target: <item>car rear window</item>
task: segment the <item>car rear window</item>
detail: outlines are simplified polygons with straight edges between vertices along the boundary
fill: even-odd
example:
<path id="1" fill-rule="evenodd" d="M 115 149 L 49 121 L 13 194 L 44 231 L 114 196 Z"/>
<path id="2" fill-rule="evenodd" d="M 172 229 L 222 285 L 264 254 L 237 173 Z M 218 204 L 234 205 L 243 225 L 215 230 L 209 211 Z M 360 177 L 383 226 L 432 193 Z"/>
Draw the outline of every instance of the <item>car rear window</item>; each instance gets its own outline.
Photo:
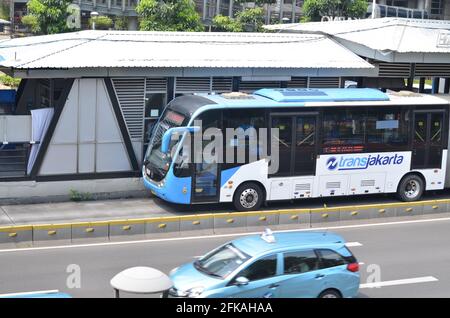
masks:
<path id="1" fill-rule="evenodd" d="M 335 251 L 328 249 L 318 249 L 317 252 L 320 258 L 320 267 L 323 268 L 328 268 L 347 264 L 356 262 L 356 260 L 354 256 L 347 250 L 349 252 L 349 256 L 344 256 L 340 254 Z"/>

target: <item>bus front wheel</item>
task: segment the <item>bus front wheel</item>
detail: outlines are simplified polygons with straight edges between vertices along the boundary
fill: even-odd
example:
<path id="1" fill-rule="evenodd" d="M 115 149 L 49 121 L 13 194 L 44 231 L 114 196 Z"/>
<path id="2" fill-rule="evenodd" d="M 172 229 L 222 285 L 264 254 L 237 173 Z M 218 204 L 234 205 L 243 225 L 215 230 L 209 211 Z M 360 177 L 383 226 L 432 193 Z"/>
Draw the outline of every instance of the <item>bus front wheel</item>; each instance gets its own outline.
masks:
<path id="1" fill-rule="evenodd" d="M 235 208 L 239 211 L 250 211 L 259 209 L 264 199 L 264 194 L 261 188 L 258 184 L 252 182 L 248 182 L 243 184 L 238 187 L 234 195 L 233 201 Z"/>
<path id="2" fill-rule="evenodd" d="M 402 179 L 399 185 L 397 193 L 399 198 L 403 201 L 407 202 L 416 201 L 420 199 L 424 191 L 424 183 L 421 177 L 412 173 L 411 175 L 408 175 Z"/>

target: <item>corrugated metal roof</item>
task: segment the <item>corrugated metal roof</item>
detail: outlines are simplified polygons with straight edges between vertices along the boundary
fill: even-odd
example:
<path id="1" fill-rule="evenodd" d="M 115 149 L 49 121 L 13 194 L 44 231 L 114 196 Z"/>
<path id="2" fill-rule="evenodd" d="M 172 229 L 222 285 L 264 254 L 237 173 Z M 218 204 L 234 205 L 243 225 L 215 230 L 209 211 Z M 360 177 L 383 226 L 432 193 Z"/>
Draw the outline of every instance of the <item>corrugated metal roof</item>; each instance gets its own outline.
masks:
<path id="1" fill-rule="evenodd" d="M 340 39 L 356 43 L 378 51 L 393 51 L 401 53 L 450 53 L 450 21 L 427 20 L 417 19 L 395 18 L 381 18 L 379 19 L 368 19 L 341 21 L 319 22 L 274 25 L 266 26 L 267 29 L 306 34 L 325 34 L 330 35 L 339 40 Z M 445 43 L 447 38 L 449 43 Z"/>
<path id="2" fill-rule="evenodd" d="M 166 32 L 108 31 L 90 31 L 22 38 L 0 41 L 0 48 L 0 66 L 18 69 L 65 68 L 122 68 L 143 67 L 170 68 L 174 67 L 211 68 L 334 68 L 359 69 L 372 69 L 371 65 L 335 41 L 323 35 L 252 33 L 212 33 Z"/>

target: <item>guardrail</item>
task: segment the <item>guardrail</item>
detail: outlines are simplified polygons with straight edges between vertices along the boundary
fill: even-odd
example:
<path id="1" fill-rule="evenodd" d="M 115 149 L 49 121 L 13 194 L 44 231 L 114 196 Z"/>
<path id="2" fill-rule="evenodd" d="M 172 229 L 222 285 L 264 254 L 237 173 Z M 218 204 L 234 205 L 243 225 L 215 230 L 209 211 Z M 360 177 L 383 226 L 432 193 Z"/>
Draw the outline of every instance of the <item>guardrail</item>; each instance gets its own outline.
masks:
<path id="1" fill-rule="evenodd" d="M 148 239 L 162 237 L 201 235 L 207 235 L 242 232 L 256 230 L 266 227 L 273 229 L 300 228 L 312 227 L 317 224 L 323 227 L 325 223 L 336 222 L 345 222 L 362 219 L 372 219 L 394 217 L 403 217 L 450 212 L 450 199 L 443 199 L 404 203 L 397 203 L 328 207 L 308 209 L 292 209 L 249 212 L 216 213 L 150 218 L 56 224 L 43 224 L 0 227 L 0 247 L 25 247 L 40 246 L 52 244 L 63 244 L 82 243 L 87 241 L 106 242 L 111 241 Z"/>

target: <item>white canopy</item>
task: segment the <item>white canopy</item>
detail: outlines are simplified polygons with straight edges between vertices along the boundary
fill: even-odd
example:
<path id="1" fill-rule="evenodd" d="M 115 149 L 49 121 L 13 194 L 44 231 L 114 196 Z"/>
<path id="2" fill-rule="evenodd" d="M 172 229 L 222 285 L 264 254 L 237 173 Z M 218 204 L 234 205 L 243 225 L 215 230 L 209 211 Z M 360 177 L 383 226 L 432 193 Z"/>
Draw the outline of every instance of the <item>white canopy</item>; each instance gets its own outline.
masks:
<path id="1" fill-rule="evenodd" d="M 127 269 L 119 273 L 112 278 L 110 282 L 111 285 L 114 289 L 126 292 L 138 294 L 150 294 L 163 292 L 171 288 L 173 284 L 169 277 L 159 270 L 153 268 L 140 266 Z"/>

